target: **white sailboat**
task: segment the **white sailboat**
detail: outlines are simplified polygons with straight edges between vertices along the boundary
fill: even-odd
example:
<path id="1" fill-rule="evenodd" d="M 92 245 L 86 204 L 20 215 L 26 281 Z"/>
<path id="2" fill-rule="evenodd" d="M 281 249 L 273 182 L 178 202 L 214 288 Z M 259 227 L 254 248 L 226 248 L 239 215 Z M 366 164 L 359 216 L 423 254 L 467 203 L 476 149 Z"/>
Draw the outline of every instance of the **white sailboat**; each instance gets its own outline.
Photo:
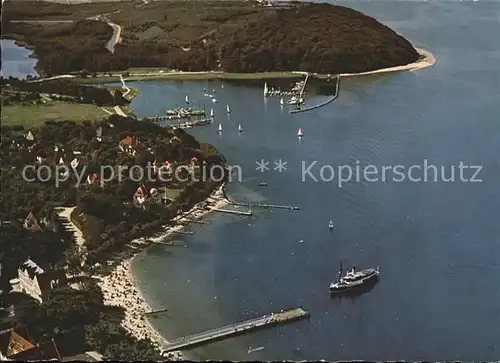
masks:
<path id="1" fill-rule="evenodd" d="M 300 139 L 301 138 L 303 137 L 303 133 L 300 127 L 297 134 L 297 135 Z"/>
<path id="2" fill-rule="evenodd" d="M 210 111 L 210 116 L 213 117 L 214 117 L 214 110 L 212 107 Z"/>
<path id="3" fill-rule="evenodd" d="M 280 100 L 280 105 L 284 105 L 284 101 L 282 97 Z"/>
<path id="4" fill-rule="evenodd" d="M 223 130 L 222 124 L 219 124 L 218 127 L 218 131 L 220 132 L 224 131 Z"/>
<path id="5" fill-rule="evenodd" d="M 187 94 L 185 97 L 185 102 L 188 103 L 189 103 L 189 98 Z"/>
<path id="6" fill-rule="evenodd" d="M 239 123 L 238 130 L 240 133 L 244 131 L 243 130 L 241 123 L 240 125 Z"/>
<path id="7" fill-rule="evenodd" d="M 265 82 L 264 87 L 264 97 L 267 97 L 269 93 L 268 89 L 267 82 Z"/>
<path id="8" fill-rule="evenodd" d="M 226 106 L 226 111 L 229 115 L 230 111 L 230 108 L 228 103 Z"/>

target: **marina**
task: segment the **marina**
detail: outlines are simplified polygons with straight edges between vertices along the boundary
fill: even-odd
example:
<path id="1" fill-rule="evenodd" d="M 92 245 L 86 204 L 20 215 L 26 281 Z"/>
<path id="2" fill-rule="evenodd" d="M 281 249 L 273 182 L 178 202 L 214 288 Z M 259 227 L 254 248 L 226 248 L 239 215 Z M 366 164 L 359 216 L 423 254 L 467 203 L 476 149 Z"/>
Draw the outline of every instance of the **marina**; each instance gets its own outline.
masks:
<path id="1" fill-rule="evenodd" d="M 302 319 L 309 318 L 309 312 L 299 307 L 297 308 L 289 309 L 285 310 L 283 309 L 278 312 L 247 320 L 238 323 L 217 328 L 180 338 L 163 347 L 163 354 L 169 352 L 189 348 L 194 346 L 229 337 L 238 334 L 246 333 L 259 328 L 267 327 L 278 324 L 282 324 Z"/>
<path id="2" fill-rule="evenodd" d="M 339 93 L 340 76 L 337 76 L 336 89 L 335 94 L 330 98 L 324 102 L 321 103 L 316 105 L 305 108 L 300 108 L 294 109 L 289 111 L 290 114 L 305 112 L 319 108 L 327 105 L 332 102 L 338 97 Z"/>

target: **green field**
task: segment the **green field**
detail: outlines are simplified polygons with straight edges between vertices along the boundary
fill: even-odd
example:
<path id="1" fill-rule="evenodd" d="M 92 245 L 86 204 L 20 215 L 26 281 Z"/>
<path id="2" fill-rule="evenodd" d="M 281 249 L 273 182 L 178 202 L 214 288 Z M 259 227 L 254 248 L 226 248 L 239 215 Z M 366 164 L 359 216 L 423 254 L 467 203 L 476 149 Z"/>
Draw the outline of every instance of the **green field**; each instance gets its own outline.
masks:
<path id="1" fill-rule="evenodd" d="M 110 116 L 98 106 L 86 104 L 80 104 L 61 102 L 54 102 L 49 104 L 35 105 L 11 105 L 3 107 L 1 121 L 3 125 L 8 125 L 21 124 L 28 127 L 36 126 L 48 120 L 54 120 L 58 121 L 65 120 L 80 122 L 87 120 L 96 120 L 105 119 Z"/>
<path id="2" fill-rule="evenodd" d="M 304 76 L 300 73 L 288 72 L 267 72 L 245 73 L 204 72 L 195 73 L 183 72 L 168 72 L 160 74 L 156 71 L 151 70 L 148 72 L 133 72 L 129 71 L 130 75 L 124 78 L 125 81 L 146 81 L 169 80 L 243 80 L 247 79 L 252 80 L 258 80 L 282 78 L 299 78 Z M 98 75 L 97 77 L 75 78 L 74 79 L 81 83 L 97 84 L 98 83 L 111 83 L 120 81 L 119 76 L 114 72 L 110 72 L 113 76 L 104 76 Z M 327 78 L 329 75 L 320 75 L 319 77 Z"/>

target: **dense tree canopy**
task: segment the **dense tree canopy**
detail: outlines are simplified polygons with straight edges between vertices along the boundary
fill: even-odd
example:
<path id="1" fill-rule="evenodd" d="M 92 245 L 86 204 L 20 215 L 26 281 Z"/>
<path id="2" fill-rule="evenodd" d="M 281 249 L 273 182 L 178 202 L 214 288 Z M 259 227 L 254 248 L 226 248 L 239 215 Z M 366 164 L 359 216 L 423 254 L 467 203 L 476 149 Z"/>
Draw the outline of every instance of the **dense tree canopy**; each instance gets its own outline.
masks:
<path id="1" fill-rule="evenodd" d="M 117 44 L 113 55 L 103 47 L 111 36 L 111 28 L 103 21 L 79 20 L 72 24 L 46 25 L 7 22 L 13 18 L 30 18 L 40 11 L 49 11 L 35 2 L 23 2 L 23 10 L 14 4 L 7 4 L 5 14 L 5 31 L 10 37 L 24 40 L 34 48 L 39 60 L 38 68 L 48 74 L 85 70 L 90 72 L 128 69 L 132 67 L 162 67 L 187 71 L 220 70 L 232 72 L 279 71 L 308 71 L 318 73 L 333 73 L 358 72 L 411 63 L 418 59 L 418 54 L 408 41 L 371 17 L 351 9 L 328 4 L 298 3 L 283 8 L 263 7 L 250 2 L 232 1 L 184 1 L 155 2 L 143 8 L 124 4 L 119 6 L 122 11 L 107 15 L 113 22 L 124 25 L 122 42 Z M 53 17 L 53 13 L 58 11 L 76 17 L 73 8 L 58 3 L 47 16 Z M 101 5 L 93 5 L 98 13 Z"/>

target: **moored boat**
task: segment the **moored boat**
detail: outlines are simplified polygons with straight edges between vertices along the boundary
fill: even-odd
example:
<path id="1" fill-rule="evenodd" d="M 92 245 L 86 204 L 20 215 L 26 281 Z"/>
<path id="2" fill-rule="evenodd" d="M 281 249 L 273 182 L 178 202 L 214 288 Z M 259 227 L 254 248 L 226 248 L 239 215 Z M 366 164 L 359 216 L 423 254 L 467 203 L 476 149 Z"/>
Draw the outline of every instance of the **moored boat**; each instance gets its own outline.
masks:
<path id="1" fill-rule="evenodd" d="M 379 275 L 379 268 L 376 269 L 370 268 L 362 270 L 358 270 L 354 267 L 343 276 L 342 275 L 342 263 L 339 272 L 339 278 L 337 282 L 332 282 L 329 288 L 330 292 L 334 294 L 338 294 L 356 289 L 367 285 L 371 283 L 375 283 L 378 279 Z"/>

